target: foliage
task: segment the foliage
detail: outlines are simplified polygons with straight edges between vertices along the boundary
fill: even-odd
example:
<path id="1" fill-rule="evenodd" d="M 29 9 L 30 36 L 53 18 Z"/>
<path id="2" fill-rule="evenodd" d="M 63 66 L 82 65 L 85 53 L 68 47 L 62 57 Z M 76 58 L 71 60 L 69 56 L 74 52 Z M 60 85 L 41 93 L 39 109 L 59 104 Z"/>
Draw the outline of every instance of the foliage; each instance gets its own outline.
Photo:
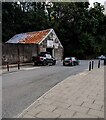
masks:
<path id="1" fill-rule="evenodd" d="M 100 4 L 96 2 L 95 4 L 94 2 L 94 7 L 89 8 L 89 3 L 87 2 L 69 3 L 61 2 L 49 3 L 41 2 L 43 3 L 37 2 L 21 2 L 19 5 L 17 2 L 13 3 L 14 2 L 8 3 L 10 2 L 6 3 L 6 2 L 2 4 L 2 15 L 3 21 L 2 25 L 3 37 L 3 42 L 5 42 L 9 39 L 14 35 L 20 33 L 32 31 L 36 31 L 45 29 L 52 28 L 54 29 L 64 48 L 64 56 L 76 56 L 81 59 L 95 58 L 97 55 L 104 54 L 106 55 L 106 15 L 103 14 L 104 10 L 104 7 Z"/>

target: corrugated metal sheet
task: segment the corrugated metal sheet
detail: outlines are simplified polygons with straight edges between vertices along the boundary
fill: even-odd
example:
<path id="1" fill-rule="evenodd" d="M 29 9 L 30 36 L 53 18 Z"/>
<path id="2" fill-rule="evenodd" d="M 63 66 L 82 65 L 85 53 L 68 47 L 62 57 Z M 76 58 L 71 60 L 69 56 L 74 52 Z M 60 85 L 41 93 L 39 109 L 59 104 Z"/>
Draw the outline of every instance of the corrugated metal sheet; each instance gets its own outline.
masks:
<path id="1" fill-rule="evenodd" d="M 21 33 L 23 34 L 18 34 L 14 36 L 9 40 L 5 43 L 18 43 L 22 40 L 26 38 L 27 38 L 28 35 L 25 33 Z"/>
<path id="2" fill-rule="evenodd" d="M 45 36 L 49 33 L 51 29 L 49 29 L 45 30 L 36 32 L 30 32 L 26 33 L 18 34 L 14 36 L 9 40 L 5 43 L 18 43 L 29 44 L 33 44 L 31 43 L 37 44 L 42 41 Z"/>

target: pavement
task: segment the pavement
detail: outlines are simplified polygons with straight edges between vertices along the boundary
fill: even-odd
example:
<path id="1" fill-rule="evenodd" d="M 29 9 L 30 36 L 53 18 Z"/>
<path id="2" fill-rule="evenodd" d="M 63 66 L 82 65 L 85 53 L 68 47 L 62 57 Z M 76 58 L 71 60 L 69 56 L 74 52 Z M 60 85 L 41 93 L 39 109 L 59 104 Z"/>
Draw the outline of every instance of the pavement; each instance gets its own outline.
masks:
<path id="1" fill-rule="evenodd" d="M 27 70 L 32 70 L 33 69 L 40 68 L 40 66 L 34 66 L 33 63 L 21 63 L 20 65 L 20 69 L 18 69 L 18 64 L 13 64 L 9 65 L 9 72 L 7 69 L 7 65 L 0 66 L 0 74 L 5 74 L 15 72 Z"/>
<path id="2" fill-rule="evenodd" d="M 104 68 L 103 66 L 100 68 L 95 68 L 91 71 L 86 70 L 83 72 L 76 75 L 71 76 L 59 83 L 39 98 L 26 109 L 21 113 L 18 115 L 14 117 L 17 118 L 59 118 L 100 118 L 104 118 Z"/>
<path id="3" fill-rule="evenodd" d="M 34 66 L 34 63 L 30 62 L 31 63 L 21 63 L 20 65 L 20 69 L 18 69 L 18 64 L 10 64 L 9 66 L 9 70 L 8 72 L 7 65 L 4 65 L 0 66 L 0 75 L 3 74 L 5 74 L 13 72 L 17 72 L 21 70 L 22 71 L 26 70 L 30 70 L 38 68 L 40 68 L 40 66 Z M 55 63 L 59 64 L 57 63 L 63 63 L 59 60 Z"/>

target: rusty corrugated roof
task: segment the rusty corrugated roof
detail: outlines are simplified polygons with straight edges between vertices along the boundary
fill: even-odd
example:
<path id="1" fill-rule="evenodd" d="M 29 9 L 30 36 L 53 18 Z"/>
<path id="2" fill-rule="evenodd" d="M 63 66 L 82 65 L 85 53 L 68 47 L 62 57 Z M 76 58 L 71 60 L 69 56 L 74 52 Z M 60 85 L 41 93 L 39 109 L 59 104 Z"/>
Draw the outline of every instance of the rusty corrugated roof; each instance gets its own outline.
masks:
<path id="1" fill-rule="evenodd" d="M 39 44 L 50 31 L 52 29 L 46 29 L 48 30 L 44 30 L 35 32 L 31 32 L 19 34 L 14 36 L 8 41 L 5 43 L 18 43 L 29 44 L 34 43 L 35 44 Z"/>

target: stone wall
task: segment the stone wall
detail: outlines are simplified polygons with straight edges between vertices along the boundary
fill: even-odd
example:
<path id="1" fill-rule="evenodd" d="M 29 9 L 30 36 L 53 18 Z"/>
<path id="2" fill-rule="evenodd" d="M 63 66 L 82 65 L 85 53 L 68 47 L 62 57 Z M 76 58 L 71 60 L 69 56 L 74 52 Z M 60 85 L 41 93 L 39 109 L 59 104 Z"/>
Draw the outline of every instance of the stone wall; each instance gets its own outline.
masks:
<path id="1" fill-rule="evenodd" d="M 54 57 L 58 60 L 62 60 L 63 58 L 63 48 L 59 47 L 58 49 L 54 49 Z"/>
<path id="2" fill-rule="evenodd" d="M 10 64 L 19 62 L 17 61 L 20 60 L 21 63 L 26 62 L 31 62 L 32 55 L 33 56 L 38 56 L 36 55 L 40 52 L 44 52 L 43 51 L 45 52 L 46 49 L 45 46 L 40 47 L 42 46 L 40 44 L 38 48 L 38 45 L 34 44 L 3 44 L 2 47 L 2 64 L 6 64 L 7 60 L 9 63 Z M 59 48 L 57 49 L 54 48 L 54 56 L 56 59 L 57 60 L 61 60 L 63 56 L 63 48 L 59 46 Z M 40 49 L 42 48 L 42 50 Z M 19 55 L 19 59 L 18 58 Z"/>
<path id="3" fill-rule="evenodd" d="M 36 56 L 37 54 L 37 45 L 33 44 L 3 44 L 2 47 L 2 62 L 4 65 L 7 60 L 10 64 L 13 63 L 17 63 L 18 61 L 18 52 L 19 54 L 20 61 L 21 63 L 24 62 L 31 62 L 31 60 L 32 56 Z"/>

